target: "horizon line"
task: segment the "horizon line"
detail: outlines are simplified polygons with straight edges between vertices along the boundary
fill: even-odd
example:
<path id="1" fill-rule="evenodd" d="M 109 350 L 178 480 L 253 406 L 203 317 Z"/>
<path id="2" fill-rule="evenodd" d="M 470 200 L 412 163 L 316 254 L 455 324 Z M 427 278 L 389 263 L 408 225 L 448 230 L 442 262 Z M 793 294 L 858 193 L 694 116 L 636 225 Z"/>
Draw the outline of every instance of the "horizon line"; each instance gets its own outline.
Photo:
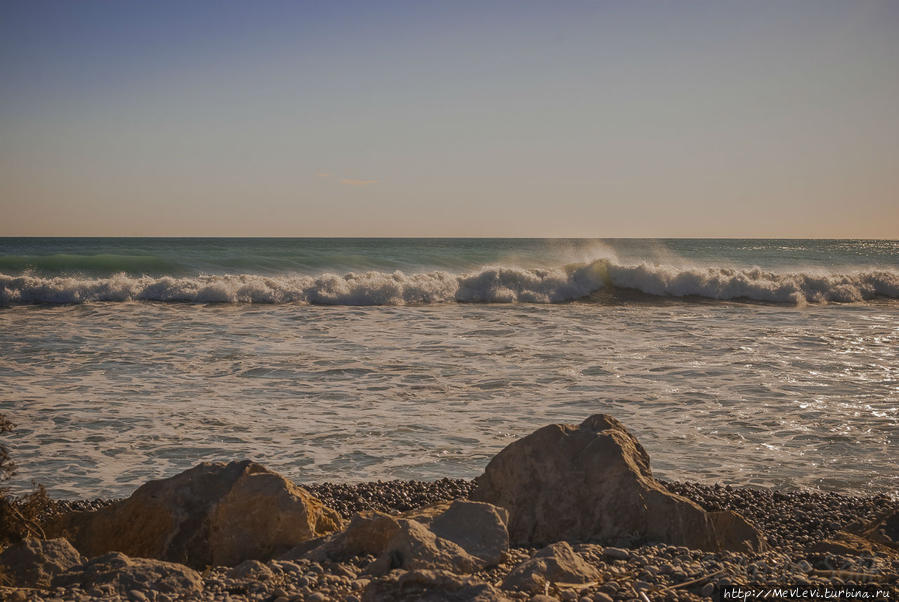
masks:
<path id="1" fill-rule="evenodd" d="M 412 240 L 459 239 L 550 240 L 852 240 L 875 241 L 899 241 L 899 238 L 860 236 L 843 236 L 839 237 L 827 236 L 816 237 L 812 236 L 504 236 L 482 235 L 406 236 L 355 236 L 351 235 L 327 236 L 293 235 L 0 235 L 0 239 L 139 239 L 283 239 L 291 240 L 310 239 L 367 240 Z"/>

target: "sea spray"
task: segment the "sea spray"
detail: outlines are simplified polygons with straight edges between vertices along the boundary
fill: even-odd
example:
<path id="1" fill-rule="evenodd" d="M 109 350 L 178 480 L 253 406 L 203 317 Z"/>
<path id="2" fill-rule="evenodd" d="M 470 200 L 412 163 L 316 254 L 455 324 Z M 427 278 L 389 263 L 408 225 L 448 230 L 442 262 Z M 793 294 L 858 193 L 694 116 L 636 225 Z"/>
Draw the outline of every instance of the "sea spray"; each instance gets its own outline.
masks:
<path id="1" fill-rule="evenodd" d="M 815 271 L 803 272 L 774 272 L 755 268 L 741 269 L 725 267 L 678 267 L 647 264 L 623 265 L 604 259 L 582 264 L 573 264 L 553 269 L 531 269 L 507 266 L 486 267 L 476 272 L 459 274 L 442 271 L 409 274 L 402 272 L 352 272 L 342 275 L 328 273 L 316 276 L 237 274 L 178 277 L 129 276 L 124 273 L 104 278 L 70 276 L 0 275 L 0 305 L 45 304 L 140 301 L 207 303 L 243 303 L 339 305 L 415 305 L 457 302 L 470 303 L 557 303 L 585 299 L 599 291 L 631 290 L 658 297 L 694 297 L 717 300 L 745 300 L 796 305 L 808 303 L 857 302 L 878 298 L 899 298 L 899 270 L 874 270 L 837 273 Z"/>

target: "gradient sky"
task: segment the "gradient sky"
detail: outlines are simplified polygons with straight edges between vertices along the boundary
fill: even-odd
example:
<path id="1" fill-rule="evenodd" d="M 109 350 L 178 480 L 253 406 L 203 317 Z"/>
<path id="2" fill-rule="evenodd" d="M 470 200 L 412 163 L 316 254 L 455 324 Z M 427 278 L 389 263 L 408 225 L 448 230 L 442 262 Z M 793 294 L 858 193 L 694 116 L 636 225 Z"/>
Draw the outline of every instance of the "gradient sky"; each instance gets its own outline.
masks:
<path id="1" fill-rule="evenodd" d="M 899 2 L 855 0 L 654 1 L 578 1 L 242 2 L 6 0 L 0 4 L 0 236 L 36 235 L 305 236 L 783 236 L 899 238 Z"/>

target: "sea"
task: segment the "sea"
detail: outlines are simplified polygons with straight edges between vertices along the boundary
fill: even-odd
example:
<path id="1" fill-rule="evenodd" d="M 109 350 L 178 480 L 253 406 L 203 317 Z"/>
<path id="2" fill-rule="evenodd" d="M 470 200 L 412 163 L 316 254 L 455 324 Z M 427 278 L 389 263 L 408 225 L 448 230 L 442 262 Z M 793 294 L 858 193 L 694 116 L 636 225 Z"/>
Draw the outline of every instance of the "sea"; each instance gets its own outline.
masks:
<path id="1" fill-rule="evenodd" d="M 251 458 L 300 483 L 475 477 L 502 447 L 548 423 L 576 423 L 599 411 L 618 417 L 644 443 L 657 478 L 780 489 L 809 488 L 855 494 L 899 494 L 899 240 L 591 239 L 0 238 L 0 409 L 17 427 L 2 437 L 19 471 L 7 484 L 20 493 L 40 482 L 56 497 L 125 496 L 146 480 L 173 475 L 200 462 Z"/>

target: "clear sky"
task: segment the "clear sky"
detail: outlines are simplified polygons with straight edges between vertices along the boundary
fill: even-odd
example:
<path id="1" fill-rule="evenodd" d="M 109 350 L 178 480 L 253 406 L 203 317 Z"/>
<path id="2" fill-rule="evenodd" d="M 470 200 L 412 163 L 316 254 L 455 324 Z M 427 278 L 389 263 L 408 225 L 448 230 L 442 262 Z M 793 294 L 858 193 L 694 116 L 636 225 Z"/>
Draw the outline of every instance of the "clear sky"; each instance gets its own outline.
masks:
<path id="1" fill-rule="evenodd" d="M 0 236 L 32 235 L 311 236 L 696 236 L 899 237 L 899 2 L 887 0 L 620 1 L 324 1 L 5 1 L 0 4 Z"/>

